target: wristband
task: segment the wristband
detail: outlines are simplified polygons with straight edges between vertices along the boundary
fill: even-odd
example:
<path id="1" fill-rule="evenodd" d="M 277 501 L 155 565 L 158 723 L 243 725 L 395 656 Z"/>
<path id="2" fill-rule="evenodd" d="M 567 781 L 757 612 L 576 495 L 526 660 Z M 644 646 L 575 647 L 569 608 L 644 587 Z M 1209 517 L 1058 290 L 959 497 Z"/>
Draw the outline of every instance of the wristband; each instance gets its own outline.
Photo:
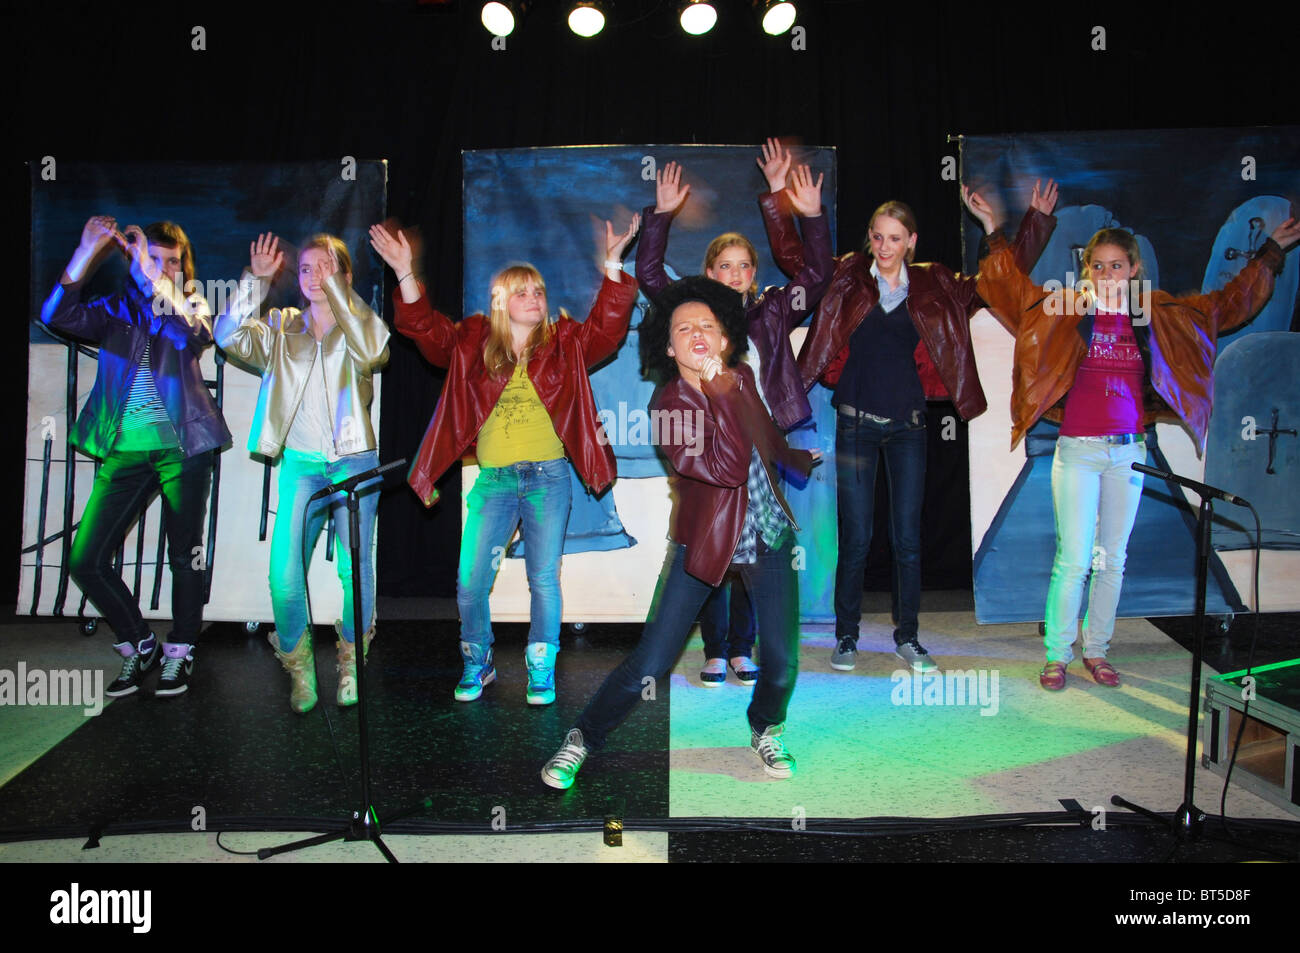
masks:
<path id="1" fill-rule="evenodd" d="M 623 265 L 622 261 L 607 259 L 604 263 L 605 269 L 612 269 L 622 271 Z"/>
<path id="2" fill-rule="evenodd" d="M 407 278 L 411 277 L 414 273 L 409 271 L 407 275 L 398 279 L 399 284 Z"/>

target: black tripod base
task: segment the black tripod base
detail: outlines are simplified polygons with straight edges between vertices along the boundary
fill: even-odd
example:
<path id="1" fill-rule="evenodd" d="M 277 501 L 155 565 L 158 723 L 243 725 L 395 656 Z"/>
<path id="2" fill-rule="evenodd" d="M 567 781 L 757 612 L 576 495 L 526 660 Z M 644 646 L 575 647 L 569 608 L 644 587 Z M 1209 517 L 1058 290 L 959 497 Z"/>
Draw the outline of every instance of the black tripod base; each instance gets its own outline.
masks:
<path id="1" fill-rule="evenodd" d="M 1193 804 L 1190 808 L 1184 802 L 1171 817 L 1166 817 L 1122 798 L 1114 794 L 1111 799 L 1111 803 L 1148 818 L 1166 827 L 1173 836 L 1173 843 L 1163 860 L 1169 861 L 1182 844 L 1195 842 L 1199 840 L 1203 831 L 1206 818 L 1206 814 Z"/>
<path id="2" fill-rule="evenodd" d="M 391 863 L 399 862 L 382 840 L 379 820 L 372 807 L 365 812 L 354 812 L 346 828 L 340 831 L 331 832 L 269 848 L 258 849 L 257 854 L 258 860 L 264 860 L 276 855 L 335 841 L 368 841 L 374 844 L 387 861 Z"/>

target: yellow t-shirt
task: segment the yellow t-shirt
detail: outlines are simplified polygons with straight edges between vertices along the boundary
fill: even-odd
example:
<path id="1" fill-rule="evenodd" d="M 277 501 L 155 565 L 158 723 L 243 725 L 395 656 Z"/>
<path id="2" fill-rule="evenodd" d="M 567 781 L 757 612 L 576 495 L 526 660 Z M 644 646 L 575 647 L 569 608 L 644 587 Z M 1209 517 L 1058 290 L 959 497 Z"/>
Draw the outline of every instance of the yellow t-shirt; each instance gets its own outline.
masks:
<path id="1" fill-rule="evenodd" d="M 541 461 L 564 457 L 564 447 L 556 432 L 548 414 L 522 364 L 517 364 L 505 389 L 479 432 L 476 451 L 479 464 L 486 467 L 500 467 L 524 461 Z"/>

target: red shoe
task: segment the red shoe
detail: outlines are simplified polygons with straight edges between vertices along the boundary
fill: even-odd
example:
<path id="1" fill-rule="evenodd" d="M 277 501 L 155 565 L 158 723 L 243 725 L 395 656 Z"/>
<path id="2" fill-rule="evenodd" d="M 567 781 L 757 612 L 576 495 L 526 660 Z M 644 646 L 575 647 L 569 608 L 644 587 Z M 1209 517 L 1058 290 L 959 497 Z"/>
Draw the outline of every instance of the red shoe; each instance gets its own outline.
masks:
<path id="1" fill-rule="evenodd" d="M 1084 666 L 1098 684 L 1110 687 L 1117 687 L 1120 683 L 1119 673 L 1104 658 L 1098 659 L 1089 659 L 1085 657 L 1083 661 Z"/>
<path id="2" fill-rule="evenodd" d="M 1046 691 L 1059 691 L 1064 689 L 1066 682 L 1066 671 L 1068 663 L 1059 662 L 1047 662 L 1040 674 L 1040 684 Z"/>

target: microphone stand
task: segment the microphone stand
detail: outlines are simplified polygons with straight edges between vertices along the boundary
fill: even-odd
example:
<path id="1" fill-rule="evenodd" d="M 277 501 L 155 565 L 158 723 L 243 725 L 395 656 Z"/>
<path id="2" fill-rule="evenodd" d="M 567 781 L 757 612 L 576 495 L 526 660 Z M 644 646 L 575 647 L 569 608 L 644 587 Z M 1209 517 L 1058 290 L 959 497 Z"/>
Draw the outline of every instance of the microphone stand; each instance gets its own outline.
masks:
<path id="1" fill-rule="evenodd" d="M 385 471 L 405 464 L 407 460 L 403 459 L 356 476 L 335 486 L 346 492 L 351 560 L 351 577 L 358 702 L 358 724 L 361 771 L 361 809 L 354 811 L 343 829 L 257 851 L 257 859 L 265 859 L 280 854 L 338 840 L 372 842 L 389 863 L 399 862 L 382 839 L 380 819 L 371 802 L 371 776 L 368 741 L 367 696 L 365 673 L 365 637 L 362 629 L 360 571 L 361 566 L 358 491 L 359 484 Z M 402 810 L 390 817 L 390 821 L 415 813 L 430 804 L 428 798 L 419 806 Z"/>
<path id="2" fill-rule="evenodd" d="M 1194 804 L 1194 791 L 1199 702 L 1206 619 L 1205 611 L 1209 561 L 1212 508 L 1211 500 L 1217 498 L 1244 505 L 1245 501 L 1223 491 L 1144 464 L 1133 463 L 1132 469 L 1143 473 L 1161 477 L 1168 481 L 1191 489 L 1200 496 L 1197 526 L 1197 557 L 1195 614 L 1183 795 L 1182 803 L 1170 819 L 1115 795 L 1111 799 L 1111 803 L 1147 817 L 1169 827 L 1176 840 L 1164 860 L 1169 860 L 1183 843 L 1196 841 L 1201 835 L 1206 815 Z"/>

